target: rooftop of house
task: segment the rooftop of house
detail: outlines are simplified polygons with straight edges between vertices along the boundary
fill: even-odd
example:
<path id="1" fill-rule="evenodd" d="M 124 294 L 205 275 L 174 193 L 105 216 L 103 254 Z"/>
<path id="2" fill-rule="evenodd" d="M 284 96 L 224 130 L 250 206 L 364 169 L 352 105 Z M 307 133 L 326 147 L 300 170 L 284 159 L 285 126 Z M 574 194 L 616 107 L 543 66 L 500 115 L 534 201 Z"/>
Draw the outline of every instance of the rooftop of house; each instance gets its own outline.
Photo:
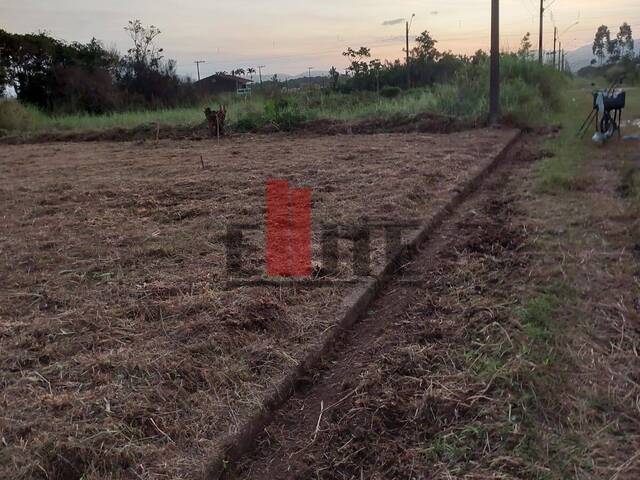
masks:
<path id="1" fill-rule="evenodd" d="M 217 73 L 215 74 L 204 78 L 194 83 L 202 83 L 221 80 L 227 80 L 234 81 L 240 84 L 245 85 L 249 83 L 253 83 L 253 81 L 245 78 L 233 75 L 222 73 Z"/>

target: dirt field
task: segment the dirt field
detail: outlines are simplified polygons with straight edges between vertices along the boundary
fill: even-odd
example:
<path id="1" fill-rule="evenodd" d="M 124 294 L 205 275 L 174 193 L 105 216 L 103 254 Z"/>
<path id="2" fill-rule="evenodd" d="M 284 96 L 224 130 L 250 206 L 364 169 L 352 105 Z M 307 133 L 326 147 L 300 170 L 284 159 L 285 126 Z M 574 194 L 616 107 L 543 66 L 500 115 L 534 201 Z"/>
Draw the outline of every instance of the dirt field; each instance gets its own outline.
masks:
<path id="1" fill-rule="evenodd" d="M 424 278 L 423 285 L 405 285 L 401 276 L 390 283 L 362 319 L 337 345 L 311 383 L 298 391 L 259 437 L 255 451 L 232 468 L 228 479 L 416 479 L 640 479 L 640 367 L 637 360 L 640 336 L 640 197 L 631 177 L 640 171 L 640 155 L 634 144 L 614 141 L 582 161 L 582 170 L 571 189 L 542 194 L 536 180 L 536 161 L 548 153 L 541 151 L 538 137 L 517 145 L 500 168 L 444 224 L 403 272 L 409 279 Z"/>
<path id="2" fill-rule="evenodd" d="M 512 130 L 477 130 L 450 135 L 396 134 L 317 136 L 244 136 L 221 142 L 98 143 L 3 146 L 0 151 L 0 213 L 3 224 L 0 234 L 0 368 L 2 372 L 0 477 L 65 479 L 130 478 L 189 478 L 201 469 L 223 434 L 234 431 L 245 416 L 260 403 L 263 392 L 302 356 L 307 346 L 332 324 L 332 317 L 349 287 L 227 287 L 224 240 L 228 223 L 263 224 L 265 183 L 269 179 L 288 179 L 292 187 L 313 188 L 313 227 L 324 221 L 356 226 L 361 219 L 415 221 L 428 217 L 456 193 L 456 189 L 512 138 Z M 247 273 L 264 271 L 264 242 L 261 230 L 247 235 L 247 256 L 243 260 Z M 384 247 L 381 238 L 372 239 L 374 265 L 382 262 Z M 314 227 L 314 260 L 318 261 L 318 231 Z M 341 261 L 342 275 L 348 275 L 349 259 Z M 349 233 L 344 232 L 342 242 L 348 245 Z"/>

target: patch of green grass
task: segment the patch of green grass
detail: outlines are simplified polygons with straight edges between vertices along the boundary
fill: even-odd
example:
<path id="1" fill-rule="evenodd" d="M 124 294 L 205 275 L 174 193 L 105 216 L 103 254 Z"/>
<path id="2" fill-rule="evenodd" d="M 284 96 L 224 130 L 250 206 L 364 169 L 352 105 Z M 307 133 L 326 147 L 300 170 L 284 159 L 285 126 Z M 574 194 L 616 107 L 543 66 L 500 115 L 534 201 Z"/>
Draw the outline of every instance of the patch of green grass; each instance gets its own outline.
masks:
<path id="1" fill-rule="evenodd" d="M 582 121 L 591 110 L 591 98 L 586 92 L 571 90 L 568 94 L 563 111 L 553 116 L 552 120 L 560 129 L 556 136 L 544 142 L 546 155 L 536 166 L 538 186 L 542 192 L 551 193 L 566 190 L 573 190 L 580 189 L 583 185 L 585 180 L 582 176 L 584 169 L 584 162 L 589 156 L 595 147 L 588 138 L 578 138 L 577 133 Z"/>
<path id="2" fill-rule="evenodd" d="M 531 340 L 539 342 L 547 342 L 551 337 L 553 333 L 553 323 L 552 314 L 559 300 L 556 296 L 548 294 L 544 294 L 529 300 L 519 313 L 525 332 Z"/>
<path id="3" fill-rule="evenodd" d="M 550 155 L 538 162 L 536 166 L 538 186 L 541 191 L 547 193 L 557 193 L 566 190 L 575 190 L 583 188 L 591 182 L 585 175 L 585 165 L 588 160 L 598 153 L 598 149 L 617 149 L 617 139 L 613 139 L 603 146 L 598 146 L 590 140 L 594 130 L 591 126 L 583 138 L 577 136 L 578 129 L 592 110 L 592 99 L 591 92 L 596 88 L 582 80 L 576 80 L 571 89 L 566 91 L 564 102 L 564 107 L 550 117 L 549 121 L 559 126 L 561 130 L 556 137 L 545 142 L 544 147 Z M 627 103 L 623 119 L 629 119 L 640 118 L 640 96 L 635 89 L 627 92 Z M 637 128 L 626 125 L 623 129 L 623 134 L 636 134 L 640 133 Z M 596 87 L 605 88 L 606 81 L 601 81 Z"/>
<path id="4" fill-rule="evenodd" d="M 496 444 L 519 460 L 524 478 L 557 478 L 556 473 L 540 466 L 559 465 L 561 469 L 575 461 L 576 456 L 570 452 L 574 445 L 556 444 L 555 438 L 541 428 L 540 418 L 555 417 L 558 411 L 557 404 L 559 396 L 558 384 L 562 382 L 558 370 L 558 344 L 565 332 L 565 327 L 558 319 L 557 314 L 561 308 L 574 301 L 574 292 L 568 285 L 557 283 L 542 288 L 511 312 L 520 328 L 499 327 L 496 323 L 485 329 L 483 339 L 477 341 L 478 349 L 465 355 L 469 371 L 486 385 L 491 397 L 500 399 L 501 407 L 491 406 L 487 414 L 493 416 L 491 421 L 486 421 L 481 425 L 492 425 L 480 437 L 473 431 L 451 431 L 434 439 L 430 452 L 439 460 L 454 464 L 470 460 L 477 452 L 470 452 L 466 446 L 482 450 L 487 442 L 496 448 Z M 550 462 L 546 447 L 551 442 L 566 459 Z"/>
<path id="5" fill-rule="evenodd" d="M 433 461 L 443 461 L 452 464 L 457 464 L 467 462 L 480 451 L 482 451 L 483 445 L 487 437 L 487 428 L 483 425 L 473 424 L 475 425 L 467 425 L 459 431 L 438 434 L 430 441 L 429 446 L 426 450 L 426 454 L 429 459 Z"/>

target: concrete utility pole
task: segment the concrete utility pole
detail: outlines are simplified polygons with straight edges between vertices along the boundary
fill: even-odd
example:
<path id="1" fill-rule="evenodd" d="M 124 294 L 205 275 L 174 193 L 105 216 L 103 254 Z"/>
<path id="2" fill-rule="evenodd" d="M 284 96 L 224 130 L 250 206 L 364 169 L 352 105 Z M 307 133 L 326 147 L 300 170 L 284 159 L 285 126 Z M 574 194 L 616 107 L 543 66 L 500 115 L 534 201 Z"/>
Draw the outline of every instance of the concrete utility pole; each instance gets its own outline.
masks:
<path id="1" fill-rule="evenodd" d="M 490 82 L 490 103 L 489 122 L 492 126 L 498 123 L 500 112 L 500 27 L 499 4 L 499 0 L 492 0 L 491 7 L 491 49 Z"/>
<path id="2" fill-rule="evenodd" d="M 561 71 L 562 71 L 562 44 L 560 40 L 558 43 L 558 70 Z"/>
<path id="3" fill-rule="evenodd" d="M 308 67 L 308 73 L 309 85 L 311 85 L 311 71 L 313 67 Z"/>
<path id="4" fill-rule="evenodd" d="M 200 74 L 199 65 L 207 62 L 202 60 L 198 60 L 193 62 L 197 65 L 197 72 L 198 82 L 201 78 L 200 79 Z"/>
<path id="5" fill-rule="evenodd" d="M 411 88 L 410 66 L 409 49 L 409 34 L 410 26 L 412 21 L 416 14 L 412 14 L 410 21 L 406 21 L 406 59 L 407 81 L 407 89 Z"/>
<path id="6" fill-rule="evenodd" d="M 261 87 L 262 85 L 262 75 L 261 71 L 263 68 L 267 68 L 263 65 L 261 65 L 257 67 L 259 71 L 259 81 Z"/>
<path id="7" fill-rule="evenodd" d="M 557 51 L 556 46 L 557 48 L 557 43 L 558 39 L 557 34 L 557 27 L 554 27 L 554 40 L 553 59 L 553 64 L 554 70 L 556 67 L 556 63 Z"/>
<path id="8" fill-rule="evenodd" d="M 544 31 L 543 27 L 544 19 L 544 11 L 545 13 L 544 5 L 544 0 L 540 0 L 540 10 L 539 33 L 539 62 L 542 66 L 543 62 L 543 37 Z"/>
<path id="9" fill-rule="evenodd" d="M 410 83 L 410 73 L 409 52 L 409 23 L 407 20 L 406 25 L 406 60 L 407 82 L 407 89 L 410 89 L 411 84 Z"/>

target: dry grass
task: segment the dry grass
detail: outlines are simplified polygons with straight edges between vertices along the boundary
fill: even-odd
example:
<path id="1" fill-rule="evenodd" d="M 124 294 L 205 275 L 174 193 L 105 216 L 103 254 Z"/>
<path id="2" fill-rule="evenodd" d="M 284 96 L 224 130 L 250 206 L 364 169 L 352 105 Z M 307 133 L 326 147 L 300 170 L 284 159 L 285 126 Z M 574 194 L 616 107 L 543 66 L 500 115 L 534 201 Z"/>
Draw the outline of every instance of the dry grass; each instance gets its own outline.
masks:
<path id="1" fill-rule="evenodd" d="M 454 226 L 439 232 L 436 252 L 429 250 L 405 271 L 408 278 L 425 278 L 424 288 L 404 291 L 401 282 L 374 304 L 358 333 L 373 331 L 374 340 L 345 342 L 336 359 L 309 392 L 302 392 L 266 434 L 258 453 L 237 467 L 237 478 L 254 478 L 267 469 L 270 478 L 369 479 L 416 478 L 636 479 L 640 471 L 639 374 L 637 354 L 640 337 L 640 298 L 638 294 L 638 210 L 618 193 L 619 167 L 615 155 L 631 156 L 629 149 L 585 161 L 585 173 L 599 179 L 598 189 L 566 191 L 559 202 L 557 194 L 538 194 L 536 173 L 529 163 L 517 166 L 509 178 L 495 179 L 492 190 L 482 189 L 483 203 L 471 203 Z M 319 418 L 315 433 L 296 427 L 306 417 Z M 524 150 L 516 158 L 531 157 Z"/>
<path id="2" fill-rule="evenodd" d="M 365 216 L 376 219 L 421 218 L 437 207 L 490 156 L 498 152 L 510 132 L 478 131 L 451 136 L 425 135 L 395 135 L 311 137 L 246 137 L 221 142 L 160 142 L 156 144 L 48 144 L 4 147 L 0 155 L 2 214 L 5 227 L 0 240 L 2 255 L 0 330 L 2 383 L 0 427 L 4 444 L 0 475 L 9 478 L 186 478 L 199 470 L 223 433 L 233 431 L 244 416 L 259 404 L 263 392 L 304 353 L 306 346 L 328 327 L 346 289 L 339 287 L 226 288 L 222 237 L 229 222 L 262 224 L 264 183 L 269 178 L 288 178 L 294 186 L 312 186 L 314 193 L 314 224 L 330 219 L 349 224 Z M 263 233 L 247 234 L 246 269 L 262 269 Z M 381 239 L 374 239 L 373 260 L 380 262 L 383 249 Z"/>

